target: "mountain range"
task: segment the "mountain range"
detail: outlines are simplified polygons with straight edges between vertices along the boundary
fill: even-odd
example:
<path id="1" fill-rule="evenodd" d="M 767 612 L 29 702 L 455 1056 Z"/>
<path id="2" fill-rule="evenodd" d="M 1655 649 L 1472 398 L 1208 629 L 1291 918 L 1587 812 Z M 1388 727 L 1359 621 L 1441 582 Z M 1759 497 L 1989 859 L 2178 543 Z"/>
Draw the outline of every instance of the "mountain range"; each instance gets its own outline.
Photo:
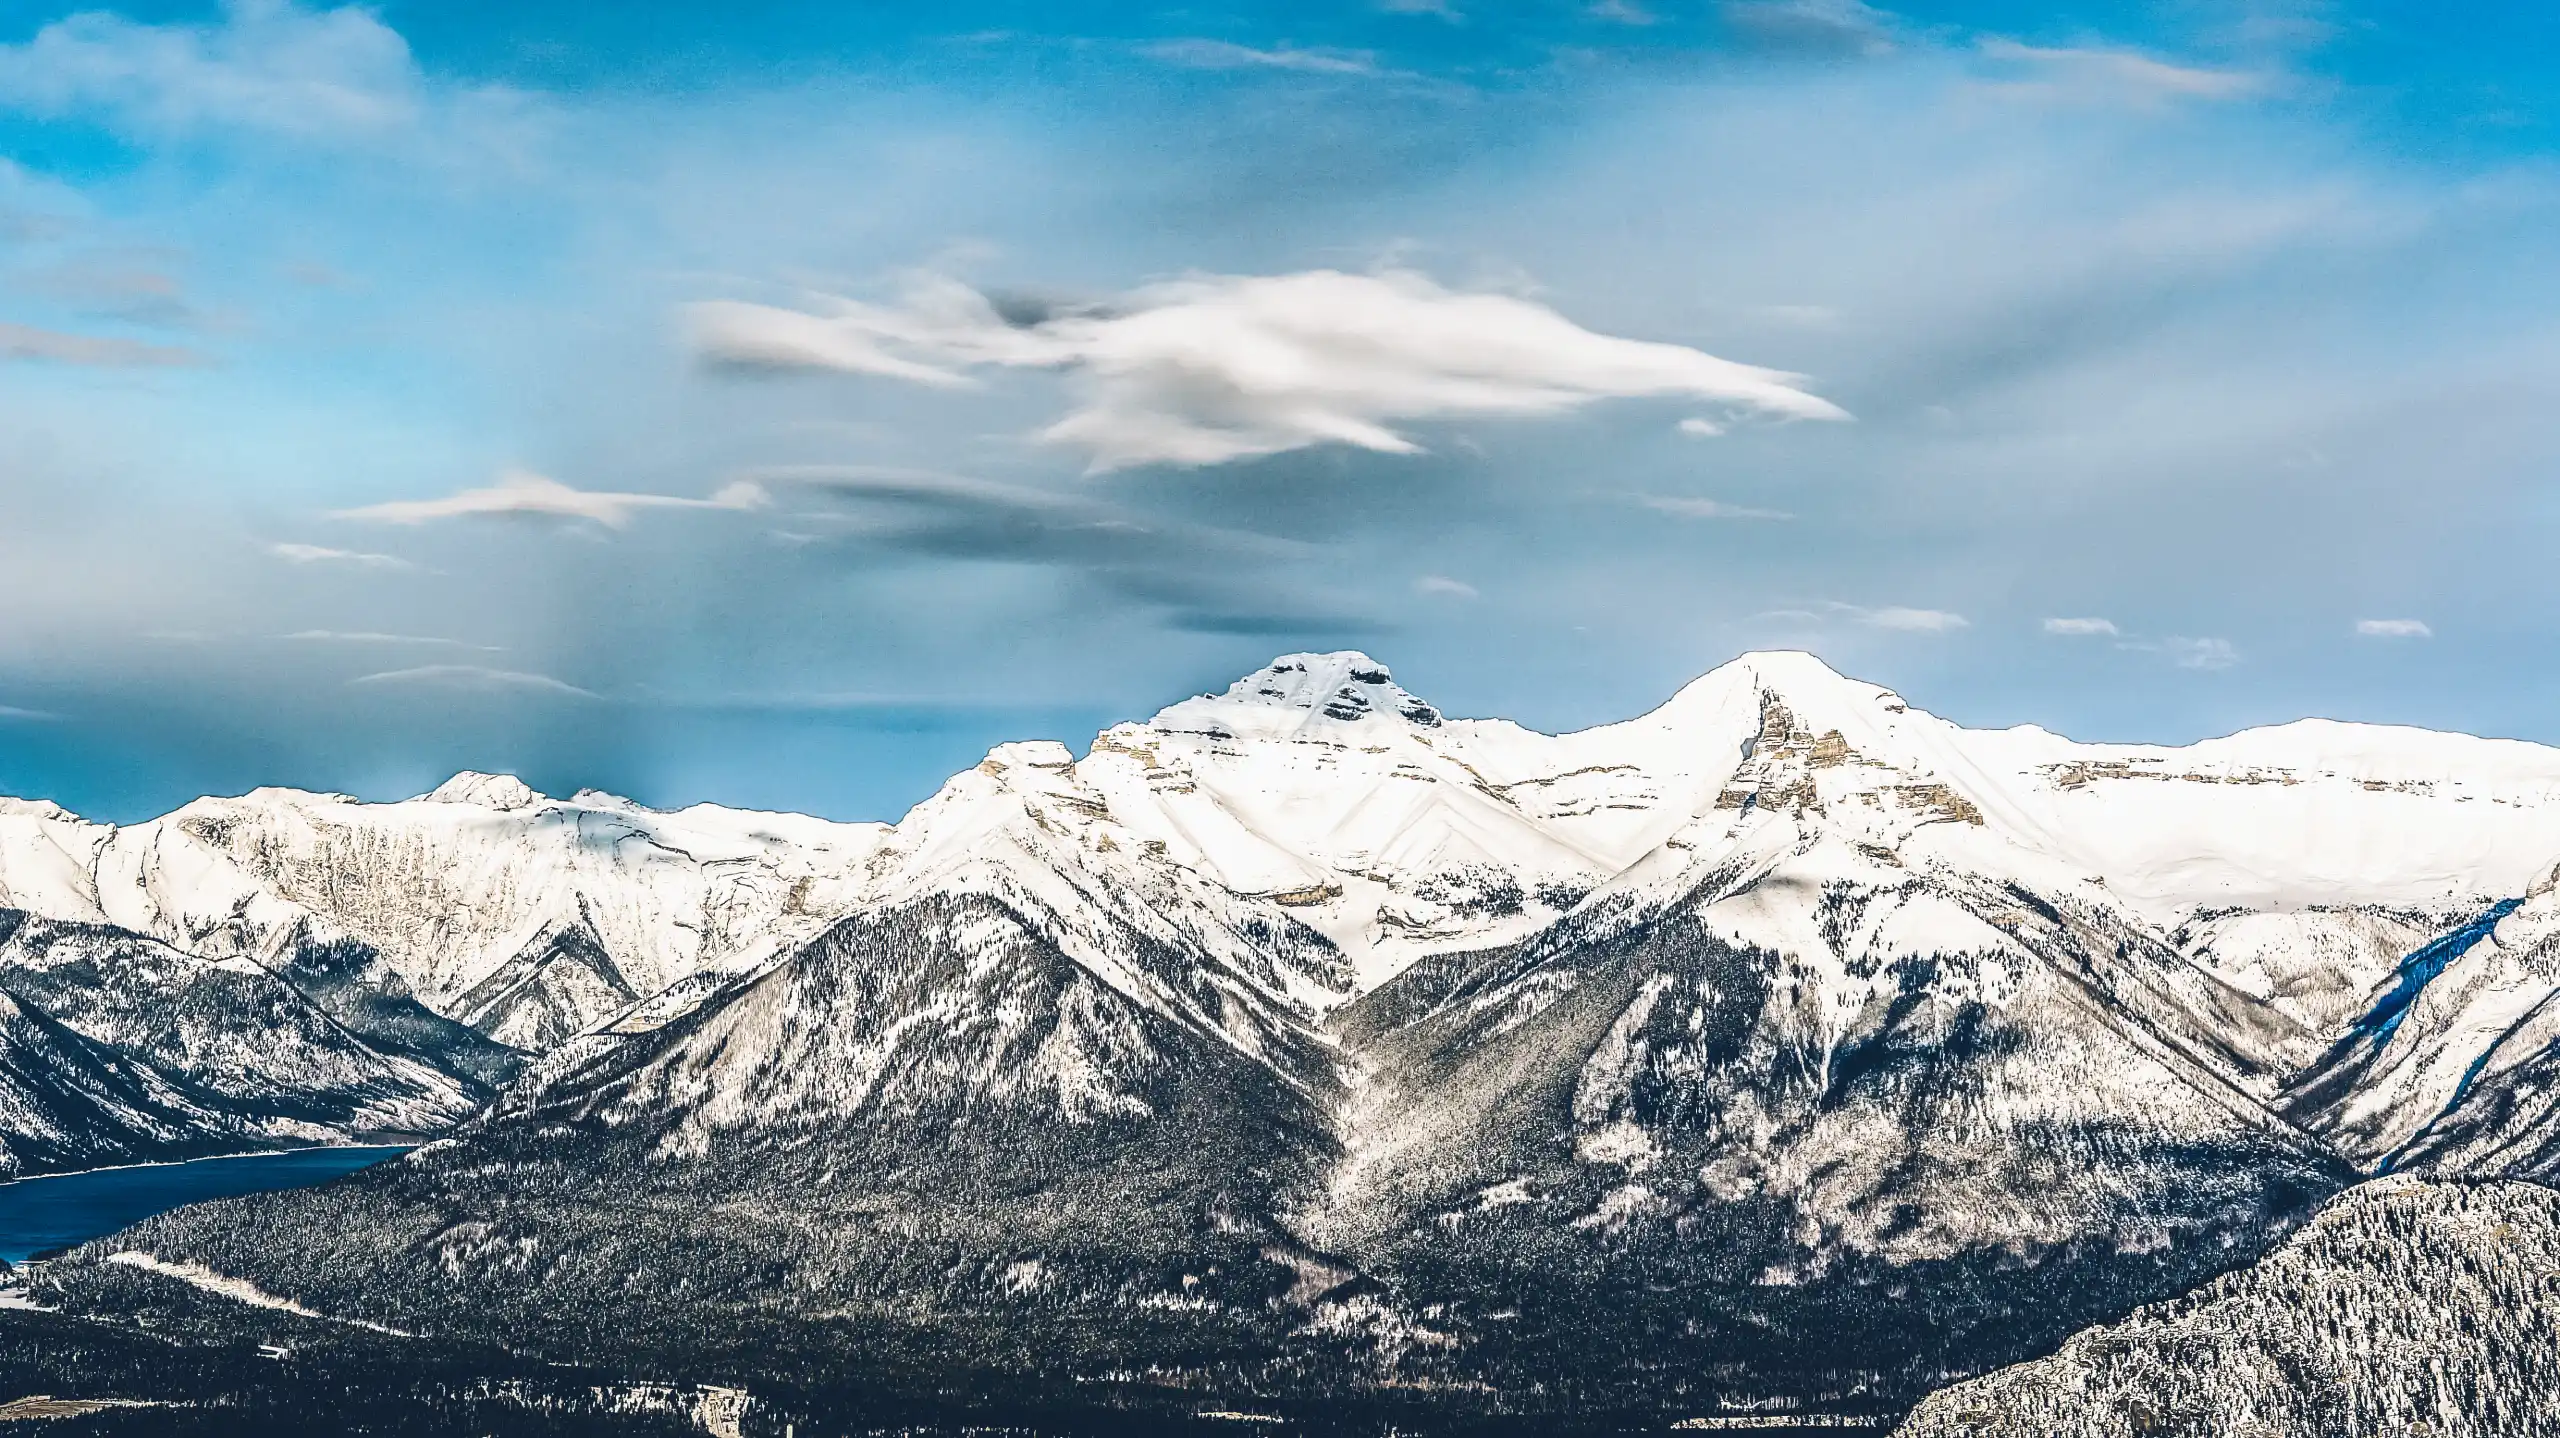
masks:
<path id="1" fill-rule="evenodd" d="M 892 826 L 534 793 L 510 778 L 471 774 L 398 805 L 266 789 L 119 829 L 22 800 L 1 808 L 0 961 L 6 1149 L 23 1170 L 409 1132 L 438 1140 L 351 1181 L 174 1211 L 50 1267 L 46 1302 L 104 1318 L 131 1309 L 140 1272 L 214 1275 L 381 1336 L 498 1341 L 561 1361 L 675 1364 L 780 1390 L 837 1372 L 868 1393 L 1235 1394 L 1512 1411 L 1894 1412 L 1952 1380 L 2055 1353 L 2067 1335 L 2253 1272 L 2300 1274 L 2322 1204 L 2554 1175 L 2560 1050 L 2560 749 L 2316 719 L 2181 747 L 2079 744 L 2039 729 L 1965 730 L 1795 653 L 1745 655 L 1638 719 L 1562 736 L 1442 714 L 1364 654 L 1299 654 L 1089 744 L 1005 744 Z M 2055 1414 L 2051 1381 L 2023 1377 L 1964 1401 Z"/>

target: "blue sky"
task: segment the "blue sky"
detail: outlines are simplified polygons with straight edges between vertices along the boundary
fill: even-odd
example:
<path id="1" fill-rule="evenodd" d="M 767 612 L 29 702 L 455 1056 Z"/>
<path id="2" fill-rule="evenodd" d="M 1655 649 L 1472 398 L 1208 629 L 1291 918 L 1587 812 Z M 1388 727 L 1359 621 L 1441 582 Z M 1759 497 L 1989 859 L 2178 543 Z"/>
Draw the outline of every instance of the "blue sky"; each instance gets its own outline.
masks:
<path id="1" fill-rule="evenodd" d="M 2560 520 L 2559 24 L 2544 7 L 2291 4 L 1865 6 L 1854 1 L 1199 5 L 405 4 L 340 10 L 247 0 L 227 6 L 0 6 L 0 784 L 119 819 L 266 782 L 398 797 L 463 766 L 513 770 L 546 787 L 890 817 L 1001 738 L 1089 735 L 1296 648 L 1363 647 L 1444 708 L 1562 728 L 1626 716 L 1745 648 L 1806 647 L 1960 721 L 2172 741 L 2313 713 L 2560 740 L 2552 545 Z"/>

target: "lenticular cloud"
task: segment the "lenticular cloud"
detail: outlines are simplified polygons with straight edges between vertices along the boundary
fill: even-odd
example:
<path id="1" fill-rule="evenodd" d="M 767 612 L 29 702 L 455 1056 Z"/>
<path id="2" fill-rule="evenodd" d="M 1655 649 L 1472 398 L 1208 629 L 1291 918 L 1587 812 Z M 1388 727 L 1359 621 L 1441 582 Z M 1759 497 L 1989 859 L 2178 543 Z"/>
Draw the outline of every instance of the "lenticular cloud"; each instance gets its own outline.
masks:
<path id="1" fill-rule="evenodd" d="M 1556 414 L 1603 398 L 1675 396 L 1781 419 L 1846 419 L 1842 409 L 1800 388 L 1803 377 L 1722 359 L 1689 347 L 1595 334 L 1543 305 L 1509 295 L 1453 292 L 1409 271 L 1364 275 L 1322 270 L 1275 276 L 1202 276 L 1143 288 L 1109 305 L 1008 317 L 985 294 L 945 278 L 920 279 L 894 307 L 830 298 L 817 312 L 730 301 L 699 304 L 691 310 L 696 346 L 707 359 L 740 367 L 837 370 L 961 388 L 983 367 L 1039 367 L 1067 373 L 1080 385 L 1080 402 L 1040 438 L 1085 451 L 1096 471 L 1150 464 L 1209 465 L 1335 442 L 1388 453 L 1416 453 L 1421 446 L 1395 427 L 1399 422 Z"/>

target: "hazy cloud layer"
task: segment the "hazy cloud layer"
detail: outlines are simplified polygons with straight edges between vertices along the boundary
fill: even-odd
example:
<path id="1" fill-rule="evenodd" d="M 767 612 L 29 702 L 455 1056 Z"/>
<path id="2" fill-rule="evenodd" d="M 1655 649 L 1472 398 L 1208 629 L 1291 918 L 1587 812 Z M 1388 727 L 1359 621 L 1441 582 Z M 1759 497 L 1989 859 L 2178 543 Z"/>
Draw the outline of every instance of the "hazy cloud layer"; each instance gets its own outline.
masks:
<path id="1" fill-rule="evenodd" d="M 1602 399 L 1674 396 L 1725 403 L 1737 412 L 1784 419 L 1846 419 L 1843 410 L 1801 388 L 1802 376 L 1721 359 L 1689 347 L 1596 334 L 1537 302 L 1503 294 L 1454 292 L 1410 271 L 1363 275 L 1324 270 L 1267 276 L 1206 276 L 1149 286 L 1102 304 L 1008 316 L 987 296 L 945 278 L 919 279 L 894 307 L 836 299 L 818 313 L 730 301 L 693 307 L 694 342 L 708 359 L 740 366 L 836 369 L 942 387 L 964 386 L 983 367 L 1062 370 L 1082 385 L 1081 402 L 1039 438 L 1084 452 L 1097 472 L 1148 464 L 1210 465 L 1332 443 L 1397 455 L 1423 448 L 1395 425 L 1419 421 L 1558 415 Z"/>
<path id="2" fill-rule="evenodd" d="M 0 321 L 0 358 L 108 368 L 159 368 L 195 366 L 207 363 L 206 357 L 193 349 L 118 338 L 66 333 Z"/>

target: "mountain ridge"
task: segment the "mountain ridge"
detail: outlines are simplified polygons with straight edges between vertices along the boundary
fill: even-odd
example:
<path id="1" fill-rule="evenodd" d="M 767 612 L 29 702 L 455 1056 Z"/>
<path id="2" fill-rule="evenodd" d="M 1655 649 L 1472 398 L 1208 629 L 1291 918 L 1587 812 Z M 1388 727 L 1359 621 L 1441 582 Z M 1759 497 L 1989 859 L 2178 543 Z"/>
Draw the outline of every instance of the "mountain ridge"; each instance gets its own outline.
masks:
<path id="1" fill-rule="evenodd" d="M 0 816 L 0 885 L 57 854 L 94 844 L 90 904 L 134 907 L 230 953 L 282 954 L 334 933 L 431 1000 L 540 1052 L 484 1113 L 404 1160 L 343 1184 L 170 1214 L 76 1256 L 55 1280 L 75 1308 L 139 1280 L 99 1267 L 124 1248 L 234 1277 L 313 1309 L 411 1333 L 538 1334 L 547 1313 L 596 1316 L 544 1338 L 565 1362 L 637 1342 L 732 1364 L 849 1363 L 869 1340 L 958 1345 L 1020 1382 L 1061 1392 L 1137 1371 L 1253 1392 L 1305 1382 L 1337 1395 L 1427 1389 L 1497 1406 L 1887 1402 L 2041 1349 L 2261 1254 L 2382 1162 L 2543 1172 L 2560 1047 L 2517 1014 L 2560 1013 L 2546 870 L 2560 853 L 2560 750 L 2331 723 L 2158 749 L 1957 726 L 1800 654 L 1747 655 L 1634 720 L 1558 736 L 1444 714 L 1365 654 L 1295 655 L 1072 750 L 1051 739 L 1002 744 L 889 826 L 549 798 L 476 774 L 396 806 L 308 796 L 203 803 L 129 841 L 47 814 Z M 452 940 L 429 952 L 383 915 Z"/>

